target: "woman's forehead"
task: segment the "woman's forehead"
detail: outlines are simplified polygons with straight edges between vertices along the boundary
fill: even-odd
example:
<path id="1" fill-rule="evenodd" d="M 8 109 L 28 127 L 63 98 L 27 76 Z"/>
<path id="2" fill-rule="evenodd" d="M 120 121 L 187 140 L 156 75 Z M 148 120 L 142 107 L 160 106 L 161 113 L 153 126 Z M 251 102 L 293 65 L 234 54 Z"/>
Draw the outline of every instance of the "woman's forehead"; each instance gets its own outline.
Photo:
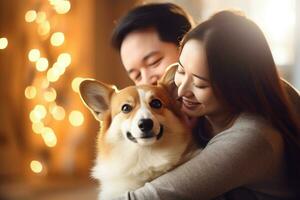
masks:
<path id="1" fill-rule="evenodd" d="M 183 48 L 180 55 L 179 61 L 182 66 L 186 72 L 194 74 L 204 78 L 208 79 L 209 76 L 208 71 L 206 54 L 205 50 L 204 45 L 201 41 L 194 39 L 190 39 L 192 40 L 187 41 L 183 47 Z"/>

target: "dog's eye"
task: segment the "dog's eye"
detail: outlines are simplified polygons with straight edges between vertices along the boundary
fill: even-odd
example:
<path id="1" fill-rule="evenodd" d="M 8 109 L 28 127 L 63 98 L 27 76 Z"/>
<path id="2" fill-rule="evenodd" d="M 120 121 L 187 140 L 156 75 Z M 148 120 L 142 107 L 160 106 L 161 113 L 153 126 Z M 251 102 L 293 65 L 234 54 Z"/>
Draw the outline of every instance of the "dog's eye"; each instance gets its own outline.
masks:
<path id="1" fill-rule="evenodd" d="M 122 107 L 122 112 L 124 113 L 128 113 L 132 110 L 132 106 L 128 104 L 124 104 Z"/>
<path id="2" fill-rule="evenodd" d="M 151 100 L 152 101 L 148 104 L 153 108 L 154 108 L 158 109 L 162 107 L 162 102 L 158 99 L 155 99 Z"/>

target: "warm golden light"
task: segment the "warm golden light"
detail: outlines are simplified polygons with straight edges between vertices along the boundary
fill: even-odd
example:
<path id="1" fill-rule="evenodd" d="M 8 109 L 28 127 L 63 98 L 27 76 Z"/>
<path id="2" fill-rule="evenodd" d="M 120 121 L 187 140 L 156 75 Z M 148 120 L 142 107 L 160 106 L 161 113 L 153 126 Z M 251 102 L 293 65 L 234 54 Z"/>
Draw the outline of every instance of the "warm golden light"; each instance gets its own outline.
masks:
<path id="1" fill-rule="evenodd" d="M 63 0 L 61 1 L 57 1 L 54 6 L 54 8 L 58 14 L 64 14 L 66 13 L 70 10 L 71 6 L 70 2 L 67 0 Z"/>
<path id="2" fill-rule="evenodd" d="M 38 33 L 43 36 L 43 35 L 47 35 L 50 31 L 50 27 L 51 29 L 49 21 L 45 21 L 41 23 L 40 23 L 38 27 Z"/>
<path id="3" fill-rule="evenodd" d="M 37 134 L 41 134 L 44 128 L 44 126 L 43 122 L 35 122 L 37 123 L 32 123 L 32 128 L 33 132 Z"/>
<path id="4" fill-rule="evenodd" d="M 0 49 L 4 49 L 8 46 L 8 42 L 7 38 L 3 37 L 4 38 L 0 38 Z"/>
<path id="5" fill-rule="evenodd" d="M 39 58 L 36 63 L 36 67 L 37 71 L 41 71 L 40 72 L 47 70 L 48 66 L 48 60 L 45 58 Z"/>
<path id="6" fill-rule="evenodd" d="M 58 56 L 57 61 L 60 65 L 61 65 L 65 67 L 68 67 L 71 63 L 71 55 L 68 53 L 62 53 Z"/>
<path id="7" fill-rule="evenodd" d="M 36 62 L 40 57 L 40 51 L 37 49 L 31 49 L 28 54 L 28 59 L 32 62 Z"/>
<path id="8" fill-rule="evenodd" d="M 74 91 L 78 93 L 79 93 L 79 87 L 80 83 L 85 79 L 79 77 L 75 77 L 77 78 L 74 78 L 71 85 L 73 90 Z"/>
<path id="9" fill-rule="evenodd" d="M 56 102 L 50 102 L 48 106 L 48 109 L 51 114 L 53 114 L 53 112 L 56 106 L 57 106 Z"/>
<path id="10" fill-rule="evenodd" d="M 34 173 L 38 173 L 42 172 L 43 168 L 43 167 L 42 163 L 36 160 L 32 160 L 34 161 L 31 161 L 30 166 L 31 169 Z"/>
<path id="11" fill-rule="evenodd" d="M 53 88 L 49 88 L 48 90 L 47 88 L 47 92 L 46 90 L 43 95 L 45 100 L 48 102 L 52 102 L 55 101 L 55 100 L 57 96 L 56 90 Z"/>
<path id="12" fill-rule="evenodd" d="M 25 93 L 25 97 L 28 99 L 32 99 L 36 97 L 37 91 L 35 87 L 33 86 L 28 86 L 27 88 L 26 86 Z"/>
<path id="13" fill-rule="evenodd" d="M 84 117 L 82 113 L 79 111 L 75 111 L 77 110 L 73 111 L 69 114 L 69 122 L 74 126 L 78 126 L 82 125 L 84 121 Z"/>
<path id="14" fill-rule="evenodd" d="M 36 123 L 40 122 L 41 118 L 38 117 L 34 110 L 32 110 L 29 115 L 29 117 L 32 123 Z"/>
<path id="15" fill-rule="evenodd" d="M 41 82 L 41 88 L 45 89 L 48 88 L 50 83 L 49 82 L 47 79 L 43 79 Z"/>
<path id="16" fill-rule="evenodd" d="M 35 10 L 30 10 L 26 12 L 25 17 L 25 21 L 29 23 L 34 21 L 35 19 L 36 21 L 37 14 Z"/>
<path id="17" fill-rule="evenodd" d="M 50 41 L 53 46 L 59 46 L 63 44 L 64 42 L 65 37 L 64 39 L 64 33 L 60 32 L 56 32 L 52 34 Z"/>
<path id="18" fill-rule="evenodd" d="M 41 119 L 45 118 L 45 117 L 47 113 L 47 111 L 44 105 L 36 105 L 33 111 L 34 111 L 35 114 L 37 118 Z"/>
<path id="19" fill-rule="evenodd" d="M 45 21 L 47 17 L 45 12 L 41 11 L 37 13 L 36 22 L 39 24 L 44 22 Z"/>
<path id="20" fill-rule="evenodd" d="M 56 136 L 54 132 L 51 128 L 47 127 L 45 127 L 42 132 L 42 136 L 45 143 L 48 147 L 53 147 L 57 144 L 57 140 Z"/>
<path id="21" fill-rule="evenodd" d="M 53 70 L 56 71 L 57 75 L 58 73 L 60 77 L 63 73 L 64 73 L 66 68 L 65 67 L 63 64 L 57 62 L 53 64 Z"/>
<path id="22" fill-rule="evenodd" d="M 50 82 L 56 82 L 59 78 L 60 76 L 59 71 L 52 67 L 52 68 L 49 69 L 47 73 L 47 80 Z"/>
<path id="23" fill-rule="evenodd" d="M 54 119 L 59 120 L 63 120 L 65 117 L 65 111 L 63 107 L 59 106 L 55 106 L 51 111 L 51 113 Z"/>

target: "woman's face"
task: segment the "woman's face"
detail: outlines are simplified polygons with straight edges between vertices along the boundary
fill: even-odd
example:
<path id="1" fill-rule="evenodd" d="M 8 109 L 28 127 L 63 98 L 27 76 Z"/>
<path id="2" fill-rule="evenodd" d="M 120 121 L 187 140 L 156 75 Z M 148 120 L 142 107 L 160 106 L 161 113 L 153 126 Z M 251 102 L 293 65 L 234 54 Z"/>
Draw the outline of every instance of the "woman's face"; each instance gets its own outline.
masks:
<path id="1" fill-rule="evenodd" d="M 219 102 L 216 98 L 211 86 L 207 64 L 205 51 L 204 46 L 199 40 L 191 39 L 185 44 L 183 48 L 179 59 L 179 63 L 177 71 L 175 75 L 175 83 L 178 88 L 178 94 L 182 99 L 182 111 L 186 113 L 187 115 L 195 117 L 197 116 L 212 115 L 222 112 L 223 108 Z"/>

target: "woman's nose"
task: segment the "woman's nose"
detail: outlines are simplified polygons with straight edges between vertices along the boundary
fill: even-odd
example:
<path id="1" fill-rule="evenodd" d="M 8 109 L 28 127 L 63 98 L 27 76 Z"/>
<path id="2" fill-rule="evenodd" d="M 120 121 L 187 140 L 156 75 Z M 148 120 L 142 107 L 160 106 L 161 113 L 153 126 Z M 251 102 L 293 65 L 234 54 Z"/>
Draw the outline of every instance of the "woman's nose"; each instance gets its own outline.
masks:
<path id="1" fill-rule="evenodd" d="M 183 76 L 185 77 L 182 77 L 182 79 L 179 85 L 178 86 L 178 96 L 187 96 L 192 94 L 191 89 L 190 91 L 190 86 L 188 77 L 187 76 Z"/>

